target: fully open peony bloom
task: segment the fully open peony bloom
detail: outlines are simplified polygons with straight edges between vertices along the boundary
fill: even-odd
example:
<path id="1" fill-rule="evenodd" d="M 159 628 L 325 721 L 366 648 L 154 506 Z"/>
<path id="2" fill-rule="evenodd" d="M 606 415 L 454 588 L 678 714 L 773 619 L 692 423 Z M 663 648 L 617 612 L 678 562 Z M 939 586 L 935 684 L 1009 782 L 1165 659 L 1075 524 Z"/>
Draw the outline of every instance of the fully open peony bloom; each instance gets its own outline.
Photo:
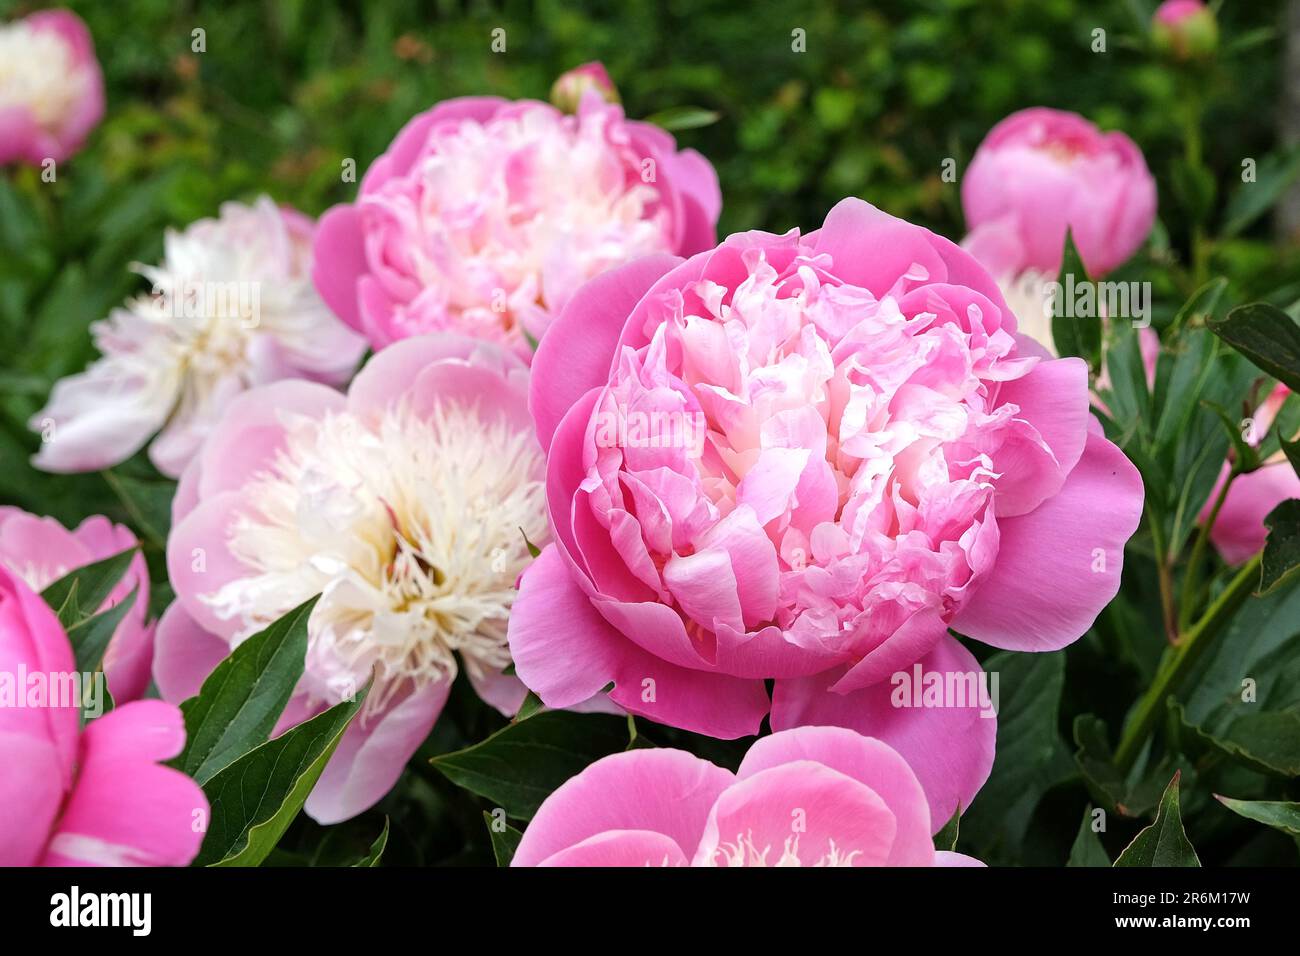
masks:
<path id="1" fill-rule="evenodd" d="M 981 866 L 979 862 L 956 852 L 936 852 L 930 834 L 942 824 L 933 822 L 922 788 L 905 760 L 885 743 L 836 727 L 801 727 L 757 740 L 735 774 L 687 752 L 671 749 L 634 750 L 600 759 L 546 798 L 521 839 L 511 866 Z"/>
<path id="2" fill-rule="evenodd" d="M 70 11 L 58 9 L 35 13 L 24 19 L 0 25 L 0 164 L 15 162 L 39 165 L 49 158 L 60 163 L 78 150 L 89 133 L 101 120 L 105 107 L 103 79 L 90 34 L 82 20 Z"/>
<path id="3" fill-rule="evenodd" d="M 997 124 L 979 147 L 962 181 L 962 200 L 969 233 L 963 244 L 1003 286 L 1019 319 L 1036 323 L 1043 316 L 1044 284 L 1057 278 L 1068 228 L 1091 277 L 1098 278 L 1127 260 L 1151 232 L 1156 210 L 1156 187 L 1139 148 L 1122 132 L 1103 133 L 1078 114 L 1043 108 L 1031 108 L 1014 113 Z M 1039 339 L 1036 330 L 1023 330 Z"/>
<path id="4" fill-rule="evenodd" d="M 263 197 L 252 206 L 224 203 L 219 218 L 198 221 L 181 232 L 167 232 L 164 261 L 156 267 L 136 266 L 137 271 L 153 284 L 153 295 L 136 297 L 92 328 L 101 357 L 83 372 L 57 382 L 47 405 L 30 423 L 45 439 L 33 464 L 47 471 L 74 472 L 103 469 L 129 458 L 157 433 L 148 451 L 158 470 L 174 478 L 184 469 L 231 399 L 252 386 L 287 378 L 305 378 L 331 383 L 347 381 L 365 349 L 365 342 L 340 323 L 321 302 L 310 281 L 312 221 Z"/>
<path id="5" fill-rule="evenodd" d="M 0 769 L 0 866 L 187 865 L 198 852 L 207 822 L 208 804 L 201 789 L 186 775 L 159 764 L 182 750 L 186 731 L 176 707 L 155 700 L 124 703 L 80 729 L 79 700 L 64 698 L 72 678 L 77 677 L 72 649 L 52 610 L 14 573 L 0 564 Z"/>
<path id="6" fill-rule="evenodd" d="M 692 150 L 678 151 L 672 136 L 649 124 L 625 120 L 621 109 L 592 89 L 583 98 L 575 116 L 543 103 L 476 97 L 449 100 L 411 120 L 363 178 L 357 202 L 334 207 L 322 218 L 316 244 L 315 280 L 323 298 L 350 326 L 363 332 L 376 349 L 411 335 L 448 330 L 503 343 L 527 354 L 526 334 L 540 340 L 551 320 L 589 277 L 655 251 L 691 254 L 713 246 L 721 201 L 715 172 L 705 159 Z"/>
<path id="7" fill-rule="evenodd" d="M 52 518 L 35 516 L 15 507 L 0 506 L 0 563 L 16 574 L 37 593 L 68 573 L 136 546 L 138 542 L 130 530 L 98 515 L 85 519 L 75 530 L 69 530 Z M 142 697 L 149 684 L 154 625 L 147 623 L 150 588 L 148 571 L 143 554 L 136 553 L 126 573 L 99 610 L 107 610 L 136 590 L 135 600 L 115 631 L 102 662 L 109 690 L 118 704 Z"/>
<path id="8" fill-rule="evenodd" d="M 510 661 L 505 630 L 518 576 L 530 558 L 526 540 L 546 541 L 542 459 L 527 410 L 527 368 L 519 357 L 490 343 L 447 335 L 411 338 L 381 351 L 359 372 L 346 397 L 319 384 L 286 381 L 251 391 L 231 403 L 223 420 L 180 482 L 166 558 L 177 599 L 159 622 L 154 676 L 165 699 L 180 700 L 196 692 L 207 673 L 237 644 L 314 595 L 321 595 L 310 617 L 306 671 L 278 729 L 298 723 L 361 689 L 374 671 L 374 686 L 306 804 L 317 821 L 335 822 L 367 809 L 388 791 L 437 718 L 460 665 L 486 700 L 512 715 L 524 696 L 519 680 L 501 674 Z"/>
<path id="9" fill-rule="evenodd" d="M 929 795 L 934 819 L 945 820 L 980 788 L 991 764 L 995 721 L 955 693 L 936 706 L 898 707 L 891 702 L 891 676 L 916 666 L 953 684 L 982 679 L 976 660 L 947 632 L 948 627 L 1001 648 L 1057 650 L 1081 636 L 1119 587 L 1123 546 L 1140 519 L 1143 489 L 1137 471 L 1091 420 L 1086 367 L 1079 359 L 1045 360 L 1040 349 L 1023 350 L 996 284 L 971 256 L 944 239 L 851 198 L 838 204 L 816 234 L 742 233 L 685 262 L 665 256 L 644 259 L 589 282 L 559 318 L 534 359 L 530 404 L 547 457 L 547 497 L 554 541 L 525 572 L 509 626 L 517 674 L 550 706 L 563 707 L 614 683 L 613 702 L 656 720 L 722 738 L 755 733 L 770 704 L 763 680 L 775 679 L 771 726 L 836 723 L 885 740 L 909 761 Z"/>
<path id="10" fill-rule="evenodd" d="M 1211 530 L 1210 539 L 1225 561 L 1231 564 L 1243 563 L 1263 549 L 1268 533 L 1264 520 L 1273 509 L 1287 499 L 1300 498 L 1300 479 L 1283 452 L 1278 451 L 1257 470 L 1235 477 Z M 1290 393 L 1286 386 L 1278 384 L 1255 414 L 1253 430 L 1256 437 L 1252 444 L 1257 444 L 1270 427 Z M 1230 471 L 1230 464 L 1225 462 L 1218 480 L 1202 510 L 1199 520 L 1206 521 Z"/>

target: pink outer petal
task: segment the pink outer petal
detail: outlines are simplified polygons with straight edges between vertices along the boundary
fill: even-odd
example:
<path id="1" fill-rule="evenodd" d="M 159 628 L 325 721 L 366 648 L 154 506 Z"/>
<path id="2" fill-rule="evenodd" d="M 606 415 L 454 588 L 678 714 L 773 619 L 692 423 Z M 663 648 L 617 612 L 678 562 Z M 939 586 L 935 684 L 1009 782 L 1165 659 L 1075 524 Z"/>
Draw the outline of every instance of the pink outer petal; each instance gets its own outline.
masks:
<path id="1" fill-rule="evenodd" d="M 1264 520 L 1270 511 L 1284 500 L 1300 497 L 1300 479 L 1287 461 L 1281 461 L 1237 477 L 1230 488 L 1211 532 L 1211 540 L 1226 562 L 1230 564 L 1242 563 L 1263 549 L 1267 535 Z M 1223 475 L 1208 499 L 1215 500 L 1223 480 Z"/>
<path id="2" fill-rule="evenodd" d="M 730 772 L 684 751 L 669 749 L 632 750 L 601 759 L 562 785 L 544 801 L 523 835 L 511 866 L 536 866 L 553 855 L 598 834 L 613 830 L 649 830 L 665 835 L 680 848 L 684 856 L 694 853 L 714 801 L 735 779 Z"/>
<path id="3" fill-rule="evenodd" d="M 572 846 L 561 850 L 537 864 L 542 867 L 599 867 L 603 868 L 655 866 L 686 866 L 689 862 L 680 847 L 667 835 L 644 830 L 608 830 L 587 838 Z"/>
<path id="4" fill-rule="evenodd" d="M 242 509 L 252 505 L 241 491 L 224 491 L 203 501 L 180 522 L 173 526 L 167 545 L 168 575 L 180 603 L 198 625 L 218 636 L 228 639 L 241 628 L 242 622 L 234 618 L 220 618 L 202 598 L 214 594 L 225 584 L 247 574 L 247 567 L 230 552 L 228 544 L 231 527 Z"/>
<path id="5" fill-rule="evenodd" d="M 360 210 L 353 204 L 340 204 L 326 211 L 320 219 L 314 239 L 313 252 L 312 280 L 323 301 L 345 324 L 358 331 L 364 331 L 357 300 L 357 282 L 367 269 Z"/>
<path id="6" fill-rule="evenodd" d="M 77 66 L 87 71 L 88 85 L 83 95 L 63 118 L 53 142 L 45 154 L 59 163 L 79 149 L 88 135 L 101 120 L 105 111 L 105 97 L 102 71 L 95 56 L 92 37 L 84 22 L 70 11 L 57 9 L 35 13 L 27 19 L 27 23 L 34 28 L 58 33 L 74 52 L 74 60 Z M 34 158 L 32 162 L 40 162 L 40 158 Z"/>
<path id="7" fill-rule="evenodd" d="M 1013 650 L 1047 651 L 1062 648 L 1083 635 L 1119 588 L 1124 544 L 1137 528 L 1143 509 L 1143 484 L 1136 468 L 1113 443 L 1090 433 L 1083 455 L 1058 494 L 1028 514 L 999 521 L 1000 545 L 996 564 L 952 622 L 954 630 L 997 647 Z"/>
<path id="8" fill-rule="evenodd" d="M 981 868 L 987 866 L 983 862 L 967 855 L 951 851 L 936 851 L 934 865 L 941 867 L 972 867 Z"/>
<path id="9" fill-rule="evenodd" d="M 16 675 L 21 669 L 28 674 L 42 672 L 49 679 L 74 673 L 76 668 L 71 646 L 55 614 L 41 598 L 4 565 L 0 563 L 0 671 Z M 0 708 L 0 732 L 11 732 L 50 742 L 58 755 L 61 774 L 60 784 L 63 789 L 70 788 L 76 761 L 80 718 L 78 709 L 70 705 L 57 707 Z"/>
<path id="10" fill-rule="evenodd" d="M 892 700 L 897 684 L 884 682 L 846 694 L 837 694 L 828 689 L 838 676 L 834 671 L 812 677 L 775 681 L 771 724 L 774 731 L 805 725 L 835 725 L 881 740 L 900 754 L 911 767 L 929 799 L 931 831 L 941 828 L 959 807 L 968 807 L 988 776 L 993 762 L 996 733 L 996 717 L 981 717 L 978 701 L 943 707 L 895 706 Z M 977 675 L 983 673 L 977 661 L 954 639 L 946 636 L 919 664 L 924 675 L 932 672 Z"/>
<path id="11" fill-rule="evenodd" d="M 639 259 L 591 279 L 576 292 L 550 327 L 533 360 L 529 404 L 543 448 L 549 450 L 552 438 L 566 412 L 589 390 L 606 384 L 616 346 L 629 315 L 651 286 L 683 260 L 658 253 Z"/>
<path id="12" fill-rule="evenodd" d="M 756 740 L 744 758 L 737 772 L 737 779 L 743 780 L 766 769 L 795 761 L 814 761 L 859 781 L 881 796 L 897 820 L 897 830 L 886 866 L 929 866 L 935 857 L 929 811 L 924 792 L 911 768 L 899 754 L 882 741 L 863 736 L 847 728 L 803 726 Z"/>
<path id="13" fill-rule="evenodd" d="M 347 405 L 349 411 L 364 418 L 371 418 L 382 413 L 408 394 L 422 394 L 425 402 L 431 401 L 449 380 L 439 374 L 469 371 L 495 376 L 500 380 L 490 394 L 473 396 L 488 404 L 487 409 L 499 408 L 507 411 L 511 420 L 519 417 L 515 409 L 525 393 L 528 369 L 521 359 L 496 344 L 451 333 L 408 337 L 381 350 L 368 361 L 349 387 Z M 491 380 L 479 377 L 473 380 L 479 384 Z M 463 397 L 470 393 L 451 393 Z"/>
<path id="14" fill-rule="evenodd" d="M 0 805 L 5 811 L 0 817 L 0 867 L 32 866 L 39 862 L 64 796 L 59 755 L 52 742 L 47 739 L 0 730 L 0 765 L 5 769 L 0 775 Z"/>
<path id="15" fill-rule="evenodd" d="M 345 405 L 344 396 L 328 386 L 299 380 L 284 380 L 245 391 L 229 403 L 221 419 L 204 444 L 200 456 L 201 465 L 198 474 L 198 498 L 207 499 L 220 493 L 239 489 L 257 473 L 269 467 L 283 446 L 286 420 L 292 416 L 321 417 L 327 413 L 340 411 Z"/>
<path id="16" fill-rule="evenodd" d="M 769 704 L 762 680 L 741 679 L 682 667 L 653 656 L 618 632 L 601 616 L 574 580 L 572 571 L 554 545 L 548 546 L 523 575 L 509 622 L 509 640 L 517 674 L 549 707 L 564 708 L 586 701 L 612 681 L 615 685 L 608 698 L 627 711 L 667 724 L 725 739 L 756 733 Z"/>
<path id="17" fill-rule="evenodd" d="M 45 865 L 118 866 L 122 865 L 179 866 L 188 864 L 198 852 L 208 817 L 209 805 L 199 785 L 180 772 L 158 765 L 158 761 L 178 754 L 184 742 L 184 725 L 178 709 L 160 701 L 139 701 L 124 705 L 88 725 L 83 736 L 80 768 L 76 786 L 61 817 L 44 861 Z"/>
<path id="18" fill-rule="evenodd" d="M 319 823 L 328 825 L 348 819 L 370 808 L 392 789 L 408 761 L 428 735 L 446 703 L 451 684 L 447 681 L 412 691 L 383 711 L 365 718 L 359 714 L 348 727 L 305 804 L 306 813 Z"/>
<path id="19" fill-rule="evenodd" d="M 506 717 L 512 717 L 517 714 L 529 690 L 517 676 L 500 673 L 490 673 L 478 675 L 466 668 L 467 676 L 477 695 L 484 701 L 496 709 Z"/>
<path id="20" fill-rule="evenodd" d="M 754 851 L 763 855 L 767 866 L 776 865 L 788 843 L 798 840 L 797 854 L 804 866 L 818 864 L 833 848 L 852 857 L 854 866 L 885 866 L 896 832 L 896 820 L 880 795 L 859 781 L 819 763 L 797 761 L 759 771 L 727 788 L 718 798 L 711 811 L 692 864 L 696 866 L 723 865 L 728 852 L 748 849 L 737 846 L 742 839 L 752 843 Z"/>
<path id="21" fill-rule="evenodd" d="M 174 704 L 197 695 L 204 681 L 231 650 L 226 642 L 203 628 L 186 612 L 180 601 L 174 601 L 163 614 L 157 626 L 153 664 L 153 677 L 163 699 Z"/>

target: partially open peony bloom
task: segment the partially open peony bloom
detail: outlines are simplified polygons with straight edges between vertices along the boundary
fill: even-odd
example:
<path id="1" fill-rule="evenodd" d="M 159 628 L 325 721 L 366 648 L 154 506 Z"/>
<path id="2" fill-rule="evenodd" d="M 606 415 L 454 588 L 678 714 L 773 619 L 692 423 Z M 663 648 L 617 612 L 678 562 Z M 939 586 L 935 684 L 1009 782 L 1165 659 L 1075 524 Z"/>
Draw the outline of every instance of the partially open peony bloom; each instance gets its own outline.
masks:
<path id="1" fill-rule="evenodd" d="M 932 820 L 923 789 L 906 761 L 885 743 L 841 728 L 808 726 L 777 733 L 756 741 L 735 774 L 684 751 L 672 749 L 634 750 L 600 759 L 547 797 L 524 833 L 511 866 L 606 867 L 649 866 L 752 867 L 791 866 L 982 866 L 980 862 L 958 853 L 935 850 L 930 834 L 945 822 Z"/>
<path id="2" fill-rule="evenodd" d="M 43 445 L 33 461 L 37 468 L 58 473 L 104 469 L 130 457 L 155 435 L 148 453 L 158 470 L 174 478 L 185 468 L 232 398 L 251 387 L 287 378 L 304 378 L 335 384 L 347 381 L 365 349 L 365 342 L 338 321 L 316 294 L 310 279 L 312 221 L 263 197 L 251 206 L 226 202 L 217 219 L 199 220 L 181 232 L 167 231 L 163 263 L 135 268 L 153 284 L 152 294 L 138 296 L 91 328 L 102 357 L 80 373 L 57 382 L 46 407 L 32 418 L 30 427 L 42 433 Z"/>
<path id="3" fill-rule="evenodd" d="M 153 699 L 123 704 L 79 728 L 84 697 L 69 689 L 79 681 L 72 648 L 54 613 L 16 574 L 0 564 L 0 769 L 0 866 L 184 866 L 198 853 L 207 822 L 208 804 L 200 787 L 184 774 L 160 764 L 181 752 L 186 735 L 182 716 L 176 707 Z"/>
<path id="4" fill-rule="evenodd" d="M 392 788 L 404 765 L 432 728 L 460 665 L 485 701 L 514 714 L 525 693 L 518 680 L 501 674 L 510 661 L 505 630 L 518 576 L 530 558 L 526 540 L 546 542 L 542 455 L 527 412 L 527 368 L 520 358 L 492 343 L 445 335 L 412 338 L 381 351 L 359 372 L 346 397 L 321 385 L 291 380 L 256 389 L 236 398 L 178 488 L 167 560 L 177 599 L 159 622 L 154 677 L 165 700 L 181 700 L 197 691 L 206 675 L 236 645 L 314 595 L 321 595 L 311 615 L 305 672 L 277 733 L 358 692 L 374 672 L 374 685 L 305 806 L 319 822 L 338 822 L 366 809 Z"/>
<path id="5" fill-rule="evenodd" d="M 540 340 L 553 317 L 589 277 L 651 252 L 691 254 L 713 246 L 721 202 L 716 173 L 695 150 L 677 150 L 673 136 L 650 124 L 625 120 L 621 108 L 593 90 L 583 97 L 574 116 L 541 102 L 472 97 L 449 100 L 412 119 L 364 176 L 356 202 L 335 207 L 322 217 L 316 244 L 315 280 L 327 304 L 377 349 L 408 336 L 446 330 L 499 342 L 527 354 L 527 336 Z"/>
<path id="6" fill-rule="evenodd" d="M 969 233 L 963 244 L 1002 282 L 1028 271 L 1053 280 L 1060 269 L 1067 227 L 1091 276 L 1098 278 L 1127 260 L 1148 236 L 1156 213 L 1156 186 L 1138 146 L 1121 131 L 1104 133 L 1078 114 L 1039 107 L 1018 111 L 997 124 L 980 145 L 962 181 L 962 201 Z"/>
<path id="7" fill-rule="evenodd" d="M 15 161 L 38 166 L 48 159 L 60 163 L 80 148 L 88 134 L 101 121 L 106 106 L 102 73 L 94 51 L 93 40 L 83 21 L 70 11 L 59 9 L 35 13 L 21 20 L 0 25 L 0 165 Z"/>
<path id="8" fill-rule="evenodd" d="M 1283 452 L 1278 451 L 1257 470 L 1235 477 L 1211 530 L 1210 539 L 1225 561 L 1230 564 L 1239 564 L 1248 560 L 1263 549 L 1269 532 L 1263 521 L 1273 509 L 1287 499 L 1300 498 L 1300 479 Z M 1252 444 L 1257 444 L 1271 426 L 1291 390 L 1279 383 L 1255 414 Z M 1202 510 L 1199 520 L 1206 521 L 1230 471 L 1231 465 L 1225 462 L 1218 480 Z"/>
<path id="9" fill-rule="evenodd" d="M 87 518 L 71 531 L 52 518 L 37 516 L 10 506 L 0 506 L 0 563 L 16 574 L 37 593 L 68 573 L 136 546 L 137 540 L 130 530 L 98 515 Z M 116 629 L 104 655 L 103 666 L 109 691 L 118 704 L 142 697 L 149 684 L 153 642 L 153 624 L 147 623 L 150 589 L 149 574 L 143 554 L 136 553 L 126 572 L 100 608 L 87 611 L 108 610 L 136 590 L 134 602 Z"/>
<path id="10" fill-rule="evenodd" d="M 563 707 L 614 683 L 613 702 L 664 723 L 728 739 L 757 732 L 770 704 L 763 680 L 775 678 L 771 725 L 838 724 L 884 740 L 905 756 L 930 796 L 933 817 L 944 820 L 979 789 L 991 765 L 995 720 L 974 689 L 984 681 L 979 666 L 947 628 L 1008 650 L 1054 650 L 1080 637 L 1119 587 L 1123 548 L 1142 512 L 1142 485 L 1137 471 L 1091 420 L 1086 366 L 1080 359 L 1043 360 L 1041 350 L 1022 351 L 998 287 L 974 259 L 949 241 L 849 198 L 811 235 L 742 233 L 685 262 L 665 256 L 644 259 L 594 280 L 578 293 L 543 342 L 534 361 L 530 404 L 547 457 L 547 497 L 554 541 L 525 572 L 509 626 L 517 675 L 550 706 Z M 935 705 L 898 706 L 890 678 L 912 679 L 914 665 L 970 692 Z"/>

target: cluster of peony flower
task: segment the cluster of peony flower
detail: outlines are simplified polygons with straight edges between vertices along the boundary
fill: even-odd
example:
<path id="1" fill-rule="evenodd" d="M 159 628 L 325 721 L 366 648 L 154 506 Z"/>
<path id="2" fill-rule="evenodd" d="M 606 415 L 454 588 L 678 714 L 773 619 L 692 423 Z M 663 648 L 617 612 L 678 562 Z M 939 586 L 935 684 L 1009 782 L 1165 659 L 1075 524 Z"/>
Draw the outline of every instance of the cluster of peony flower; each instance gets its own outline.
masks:
<path id="1" fill-rule="evenodd" d="M 1002 649 L 1057 650 L 1082 636 L 1119 587 L 1124 548 L 1143 510 L 1141 478 L 1092 417 L 1086 365 L 1055 357 L 1022 332 L 1000 286 L 1054 273 L 1068 226 L 1088 267 L 1100 274 L 1129 257 L 1152 225 L 1155 187 L 1133 142 L 1067 114 L 1035 109 L 1007 118 L 980 149 L 962 187 L 972 231 L 966 249 L 853 198 L 840 202 L 814 232 L 714 234 L 721 200 L 713 167 L 655 126 L 626 120 L 604 69 L 590 64 L 556 81 L 556 102 L 454 99 L 412 119 L 363 177 L 356 199 L 313 222 L 264 198 L 168 234 L 163 263 L 137 270 L 154 285 L 93 329 L 102 358 L 59 385 L 31 425 L 45 438 L 34 462 L 51 472 L 104 469 L 142 450 L 177 486 L 165 559 L 176 598 L 156 626 L 147 620 L 148 571 L 139 557 L 105 606 L 139 593 L 108 647 L 104 668 L 118 708 L 78 732 L 74 709 L 0 710 L 0 757 L 21 770 L 0 783 L 39 826 L 0 824 L 0 862 L 189 862 L 197 852 L 207 803 L 192 781 L 159 765 L 184 743 L 177 708 L 232 649 L 312 596 L 305 667 L 275 735 L 371 686 L 305 806 L 323 824 L 351 818 L 384 797 L 436 722 L 461 669 L 483 701 L 512 716 L 530 688 L 550 708 L 617 710 L 723 739 L 776 731 L 754 743 L 736 775 L 675 749 L 631 751 L 593 764 L 550 796 L 522 838 L 515 865 L 962 865 L 974 860 L 934 850 L 930 835 L 977 794 L 993 765 L 997 706 L 979 662 L 953 633 Z M 72 654 L 56 618 L 31 589 L 135 543 L 129 532 L 95 517 L 70 532 L 50 519 L 0 509 L 0 664 L 70 672 Z M 69 38 L 64 86 L 19 85 L 20 103 L 0 102 L 0 121 L 41 130 L 23 158 L 74 145 L 92 123 L 80 97 L 103 94 L 83 28 L 64 15 L 4 28 Z M 139 701 L 151 673 L 164 701 Z M 22 73 L 28 61 L 0 56 L 0 70 Z M 0 50 L 28 42 L 0 30 Z"/>

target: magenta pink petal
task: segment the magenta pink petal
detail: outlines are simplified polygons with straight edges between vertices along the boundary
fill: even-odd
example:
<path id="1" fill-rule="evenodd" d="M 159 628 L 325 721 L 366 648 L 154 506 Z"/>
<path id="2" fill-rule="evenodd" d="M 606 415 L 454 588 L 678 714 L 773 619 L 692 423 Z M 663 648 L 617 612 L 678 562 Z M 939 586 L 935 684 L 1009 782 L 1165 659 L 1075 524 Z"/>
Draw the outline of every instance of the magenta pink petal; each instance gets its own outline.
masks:
<path id="1" fill-rule="evenodd" d="M 155 637 L 155 652 L 153 662 L 153 677 L 163 699 L 176 704 L 198 694 L 204 681 L 231 650 L 227 642 L 201 627 L 188 613 L 178 599 L 171 603 L 158 622 Z"/>
<path id="2" fill-rule="evenodd" d="M 603 868 L 657 866 L 675 867 L 688 865 L 689 861 L 683 851 L 671 837 L 648 830 L 608 830 L 589 837 L 569 847 L 560 850 L 535 865 L 543 867 L 599 867 Z"/>

